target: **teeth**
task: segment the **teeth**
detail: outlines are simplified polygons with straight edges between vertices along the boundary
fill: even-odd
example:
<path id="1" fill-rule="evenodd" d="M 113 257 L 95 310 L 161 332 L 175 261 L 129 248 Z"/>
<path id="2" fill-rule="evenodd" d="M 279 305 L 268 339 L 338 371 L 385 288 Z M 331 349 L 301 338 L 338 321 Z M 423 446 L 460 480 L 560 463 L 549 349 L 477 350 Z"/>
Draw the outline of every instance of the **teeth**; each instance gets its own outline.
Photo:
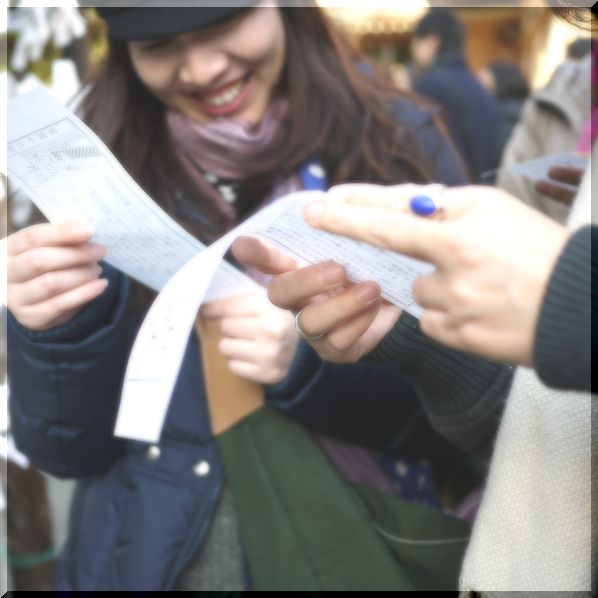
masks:
<path id="1" fill-rule="evenodd" d="M 233 101 L 237 98 L 241 91 L 245 82 L 241 81 L 235 84 L 235 85 L 225 92 L 215 96 L 209 98 L 204 98 L 203 102 L 204 101 L 208 104 L 215 107 L 220 107 L 225 105 Z"/>

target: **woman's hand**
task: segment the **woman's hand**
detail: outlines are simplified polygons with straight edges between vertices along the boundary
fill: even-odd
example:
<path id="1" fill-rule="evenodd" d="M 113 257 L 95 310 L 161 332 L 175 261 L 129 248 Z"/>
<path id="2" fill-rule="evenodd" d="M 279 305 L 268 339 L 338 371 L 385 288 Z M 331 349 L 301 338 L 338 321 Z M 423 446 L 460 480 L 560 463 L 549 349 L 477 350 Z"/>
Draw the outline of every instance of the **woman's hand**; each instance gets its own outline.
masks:
<path id="1" fill-rule="evenodd" d="M 371 351 L 390 330 L 399 318 L 401 310 L 380 300 L 380 287 L 376 283 L 368 282 L 355 285 L 349 282 L 343 267 L 332 261 L 300 268 L 294 260 L 277 249 L 266 245 L 257 239 L 246 237 L 237 240 L 233 246 L 234 255 L 242 262 L 254 267 L 265 273 L 275 275 L 268 288 L 269 299 L 278 307 L 298 313 L 299 327 L 307 337 L 320 337 L 307 340 L 323 359 L 338 363 L 353 363 Z"/>
<path id="2" fill-rule="evenodd" d="M 414 298 L 425 310 L 421 318 L 421 328 L 426 334 L 447 345 L 495 360 L 531 365 L 536 324 L 550 275 L 570 235 L 568 230 L 504 192 L 492 187 L 473 186 L 445 189 L 441 195 L 445 206 L 443 220 L 422 218 L 411 213 L 408 202 L 414 194 L 425 192 L 413 185 L 386 187 L 371 185 L 344 185 L 331 190 L 330 200 L 308 205 L 305 210 L 306 221 L 320 229 L 346 236 L 432 263 L 437 267 L 435 272 L 417 279 L 412 289 Z"/>
<path id="3" fill-rule="evenodd" d="M 298 340 L 292 315 L 276 307 L 269 302 L 265 292 L 260 292 L 254 294 L 215 301 L 202 307 L 201 315 L 206 318 L 216 318 L 221 320 L 222 338 L 219 345 L 220 352 L 227 358 L 231 371 L 238 375 L 262 384 L 274 384 L 283 380 L 287 375 L 296 351 Z"/>
<path id="4" fill-rule="evenodd" d="M 102 270 L 98 262 L 106 255 L 106 247 L 88 242 L 94 233 L 91 228 L 83 224 L 64 223 L 32 225 L 7 237 L 7 306 L 19 323 L 32 330 L 42 331 L 65 323 L 88 303 L 100 295 L 106 287 L 108 281 L 99 278 Z"/>

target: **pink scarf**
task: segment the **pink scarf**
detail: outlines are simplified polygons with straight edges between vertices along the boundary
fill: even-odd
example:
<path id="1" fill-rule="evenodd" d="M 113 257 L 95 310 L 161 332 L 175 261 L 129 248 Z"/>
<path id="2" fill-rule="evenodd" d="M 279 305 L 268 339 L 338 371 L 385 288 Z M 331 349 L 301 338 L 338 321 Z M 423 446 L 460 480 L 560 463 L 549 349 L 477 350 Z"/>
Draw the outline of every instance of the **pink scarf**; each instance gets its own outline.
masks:
<path id="1" fill-rule="evenodd" d="M 224 217 L 226 230 L 232 228 L 237 222 L 236 214 L 233 206 L 222 198 L 206 179 L 204 173 L 235 181 L 241 181 L 245 178 L 259 173 L 261 164 L 269 157 L 278 145 L 279 140 L 287 134 L 290 115 L 290 104 L 286 98 L 279 98 L 271 104 L 262 121 L 258 125 L 253 126 L 228 119 L 220 118 L 206 124 L 199 124 L 178 112 L 169 109 L 166 114 L 166 122 L 179 159 L 203 196 L 210 200 Z M 261 200 L 260 205 L 264 206 L 290 193 L 302 189 L 301 177 L 295 175 L 277 181 L 269 195 Z M 251 271 L 249 274 L 260 282 L 265 283 L 264 275 Z"/>
<path id="2" fill-rule="evenodd" d="M 207 124 L 199 124 L 178 112 L 170 110 L 166 114 L 168 128 L 178 145 L 177 149 L 205 171 L 226 179 L 241 180 L 256 173 L 256 166 L 271 155 L 272 150 L 288 129 L 289 111 L 289 101 L 285 98 L 279 98 L 272 103 L 261 122 L 254 126 L 224 118 L 219 118 Z"/>

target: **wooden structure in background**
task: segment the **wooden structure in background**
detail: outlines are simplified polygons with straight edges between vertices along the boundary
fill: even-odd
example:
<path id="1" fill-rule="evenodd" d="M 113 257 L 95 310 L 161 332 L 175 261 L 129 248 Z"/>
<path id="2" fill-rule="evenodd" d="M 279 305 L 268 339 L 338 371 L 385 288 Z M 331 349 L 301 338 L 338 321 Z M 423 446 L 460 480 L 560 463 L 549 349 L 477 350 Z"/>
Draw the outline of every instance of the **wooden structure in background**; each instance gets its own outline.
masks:
<path id="1" fill-rule="evenodd" d="M 583 32 L 572 29 L 554 41 L 555 18 L 547 7 L 470 7 L 453 9 L 465 25 L 467 33 L 465 53 L 472 70 L 477 71 L 494 60 L 508 60 L 517 62 L 534 88 L 543 85 L 551 71 L 563 57 L 565 45 Z M 378 10 L 374 8 L 326 8 L 327 12 L 345 30 L 356 45 L 384 68 L 390 67 L 395 62 L 408 62 L 411 32 L 419 19 L 427 10 L 425 2 L 414 1 L 407 9 L 397 2 L 397 8 Z M 548 48 L 556 43 L 557 47 Z"/>
<path id="2" fill-rule="evenodd" d="M 7 530 L 8 565 L 11 571 L 13 589 L 17 591 L 52 591 L 52 582 L 55 563 L 52 531 L 44 477 L 33 467 L 24 470 L 9 461 L 7 468 L 7 497 L 8 501 Z"/>

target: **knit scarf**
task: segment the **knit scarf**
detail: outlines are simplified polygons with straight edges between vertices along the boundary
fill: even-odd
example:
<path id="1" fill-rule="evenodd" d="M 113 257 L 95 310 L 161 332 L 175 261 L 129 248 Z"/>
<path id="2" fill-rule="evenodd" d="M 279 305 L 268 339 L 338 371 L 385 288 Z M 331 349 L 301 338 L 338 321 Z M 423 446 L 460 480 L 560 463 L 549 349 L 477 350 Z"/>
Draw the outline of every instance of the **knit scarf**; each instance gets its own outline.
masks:
<path id="1" fill-rule="evenodd" d="M 240 181 L 260 173 L 264 163 L 287 133 L 289 127 L 290 105 L 287 98 L 278 98 L 272 102 L 260 124 L 252 125 L 223 118 L 219 118 L 206 124 L 200 124 L 178 112 L 169 109 L 166 114 L 166 122 L 178 157 L 200 192 L 216 206 L 227 222 L 227 230 L 237 222 L 234 207 L 225 201 L 212 186 L 206 177 L 212 176 L 233 181 Z M 262 199 L 262 206 L 302 187 L 297 176 L 292 176 L 277 181 L 268 197 Z"/>
<path id="2" fill-rule="evenodd" d="M 200 124 L 178 112 L 169 109 L 166 114 L 166 121 L 178 158 L 201 194 L 216 210 L 221 220 L 219 224 L 223 233 L 233 228 L 238 220 L 235 208 L 223 198 L 207 179 L 210 175 L 233 181 L 241 181 L 248 177 L 259 174 L 263 163 L 269 158 L 279 142 L 289 132 L 290 104 L 287 98 L 277 98 L 270 106 L 261 122 L 254 126 L 221 117 L 207 124 Z M 277 180 L 269 194 L 260 201 L 259 206 L 263 207 L 286 195 L 302 188 L 301 179 L 297 174 Z M 247 266 L 244 271 L 259 284 L 266 285 L 271 277 Z"/>

